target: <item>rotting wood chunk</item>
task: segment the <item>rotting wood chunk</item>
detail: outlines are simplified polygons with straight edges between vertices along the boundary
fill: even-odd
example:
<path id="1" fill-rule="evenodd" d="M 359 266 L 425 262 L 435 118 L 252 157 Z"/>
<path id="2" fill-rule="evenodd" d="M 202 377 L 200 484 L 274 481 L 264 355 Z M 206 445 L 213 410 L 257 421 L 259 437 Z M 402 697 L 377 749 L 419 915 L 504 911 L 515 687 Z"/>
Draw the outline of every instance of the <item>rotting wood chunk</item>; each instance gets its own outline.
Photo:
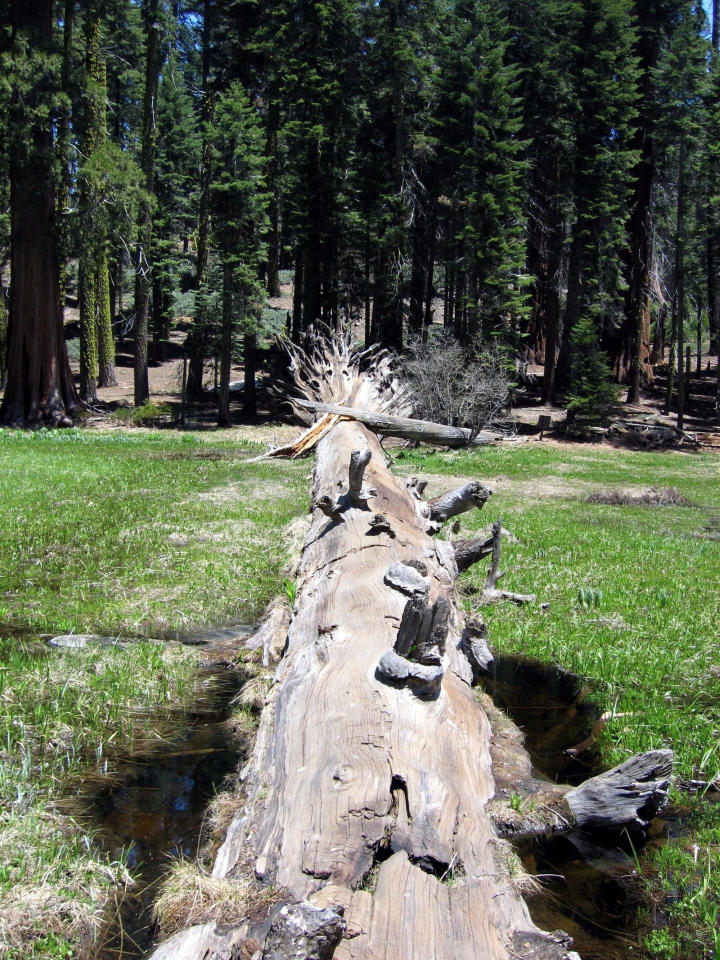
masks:
<path id="1" fill-rule="evenodd" d="M 441 594 L 431 607 L 426 597 L 415 595 L 406 603 L 393 650 L 386 651 L 378 662 L 377 673 L 381 679 L 395 683 L 408 684 L 418 696 L 425 697 L 438 696 L 443 673 L 442 660 L 445 650 L 450 608 L 448 599 Z"/>
<path id="2" fill-rule="evenodd" d="M 473 682 L 477 682 L 480 674 L 486 673 L 494 658 L 487 645 L 487 628 L 483 621 L 476 619 L 469 619 L 466 624 L 461 641 L 461 647 L 473 669 Z"/>
<path id="3" fill-rule="evenodd" d="M 339 905 L 333 908 L 317 908 L 306 902 L 284 905 L 275 915 L 266 939 L 262 956 L 263 960 L 330 960 L 346 929 L 346 923 L 342 916 L 343 907 Z"/>
<path id="4" fill-rule="evenodd" d="M 371 529 L 367 532 L 372 535 L 374 534 L 387 533 L 391 538 L 395 538 L 396 534 L 385 514 L 381 513 L 377 513 L 369 520 L 370 528 Z"/>
<path id="5" fill-rule="evenodd" d="M 429 587 L 429 580 L 416 569 L 404 563 L 395 562 L 388 569 L 384 577 L 385 584 L 411 596 L 415 594 L 427 594 Z"/>
<path id="6" fill-rule="evenodd" d="M 583 829 L 619 833 L 626 829 L 645 830 L 649 821 L 665 803 L 672 770 L 673 752 L 667 749 L 649 751 L 632 757 L 608 771 L 590 779 L 567 793 L 565 798 L 575 818 L 577 825 Z"/>
<path id="7" fill-rule="evenodd" d="M 338 500 L 332 499 L 329 495 L 324 495 L 317 500 L 316 505 L 323 513 L 335 522 L 343 521 L 341 515 L 343 507 L 342 503 Z"/>

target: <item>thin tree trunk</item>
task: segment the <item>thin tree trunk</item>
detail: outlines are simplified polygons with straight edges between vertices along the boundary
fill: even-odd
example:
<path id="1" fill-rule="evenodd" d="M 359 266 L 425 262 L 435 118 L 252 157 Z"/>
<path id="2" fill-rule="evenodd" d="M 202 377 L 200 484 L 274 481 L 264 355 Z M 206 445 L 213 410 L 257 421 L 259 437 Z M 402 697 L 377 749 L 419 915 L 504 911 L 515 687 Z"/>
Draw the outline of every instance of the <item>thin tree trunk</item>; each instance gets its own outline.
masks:
<path id="1" fill-rule="evenodd" d="M 266 284 L 269 297 L 280 297 L 279 266 L 280 242 L 278 192 L 277 186 L 278 172 L 278 148 L 279 106 L 273 94 L 271 94 L 271 100 L 268 108 L 266 146 L 266 153 L 268 160 L 267 186 L 270 197 L 268 208 L 269 225 L 268 238 L 268 257 L 266 275 Z"/>
<path id="2" fill-rule="evenodd" d="M 370 278 L 371 256 L 370 231 L 369 223 L 366 223 L 364 258 L 364 314 L 365 344 L 366 348 L 371 342 L 371 285 Z"/>
<path id="3" fill-rule="evenodd" d="M 75 13 L 75 0 L 65 0 L 63 16 L 63 55 L 61 81 L 62 90 L 67 98 L 67 105 L 63 108 L 58 124 L 56 151 L 61 161 L 62 172 L 59 185 L 58 208 L 59 219 L 58 236 L 58 251 L 61 303 L 65 305 L 67 275 L 67 262 L 70 255 L 70 240 L 69 217 L 72 176 L 70 161 L 70 115 L 71 79 L 73 59 L 73 40 Z"/>
<path id="4" fill-rule="evenodd" d="M 98 215 L 99 200 L 95 186 L 88 174 L 80 178 L 78 205 L 80 236 L 80 250 L 78 274 L 78 301 L 80 324 L 80 395 L 83 401 L 90 403 L 97 401 L 98 353 L 97 293 Z M 88 0 L 85 21 L 85 65 L 84 126 L 80 140 L 81 155 L 86 161 L 90 160 L 101 142 L 101 124 L 104 113 L 104 93 L 99 92 L 100 30 L 100 14 L 96 0 Z"/>
<path id="5" fill-rule="evenodd" d="M 720 288 L 718 284 L 718 271 L 720 267 L 720 224 L 718 220 L 720 213 L 714 208 L 714 219 L 710 219 L 706 250 L 707 286 L 710 342 L 709 355 L 717 354 L 720 362 Z M 711 71 L 720 71 L 720 27 L 718 20 L 720 9 L 720 0 L 712 0 L 712 29 L 711 42 L 712 48 Z M 717 169 L 710 169 L 709 195 L 717 194 L 720 189 L 720 174 Z M 720 390 L 720 368 L 718 374 L 719 392 Z"/>
<path id="6" fill-rule="evenodd" d="M 204 0 L 202 39 L 202 102 L 201 111 L 202 153 L 200 171 L 200 187 L 196 269 L 196 287 L 199 292 L 207 280 L 209 252 L 212 163 L 212 146 L 209 139 L 209 133 L 214 111 L 214 92 L 211 87 L 211 38 L 213 7 L 213 0 Z M 204 395 L 203 378 L 205 361 L 208 356 L 208 346 L 206 341 L 205 318 L 196 310 L 192 327 L 188 333 L 185 345 L 188 361 L 187 396 L 195 401 L 201 401 Z"/>
<path id="7" fill-rule="evenodd" d="M 150 200 L 154 190 L 154 174 L 156 139 L 156 109 L 159 74 L 161 63 L 160 38 L 160 28 L 158 16 L 158 0 L 145 0 L 144 10 L 146 21 L 147 45 L 144 98 L 143 103 L 143 127 L 141 161 L 146 196 L 141 200 L 136 264 L 134 350 L 134 402 L 136 407 L 146 402 L 149 396 L 148 361 L 148 334 L 151 279 L 150 253 L 152 237 L 152 210 Z"/>
<path id="8" fill-rule="evenodd" d="M 292 337 L 293 343 L 299 344 L 302 332 L 304 328 L 303 319 L 302 298 L 302 294 L 304 282 L 304 256 L 299 244 L 295 253 L 296 257 L 295 262 L 293 298 Z"/>
<path id="9" fill-rule="evenodd" d="M 249 330 L 244 337 L 244 377 L 243 410 L 245 417 L 257 417 L 256 388 L 255 384 L 257 367 L 256 362 L 257 356 L 256 352 L 257 342 L 257 336 L 255 330 Z"/>
<path id="10" fill-rule="evenodd" d="M 218 391 L 218 426 L 223 427 L 230 427 L 232 422 L 230 417 L 229 396 L 230 371 L 232 360 L 232 329 L 233 281 L 234 271 L 231 263 L 225 262 L 223 266 L 222 315 L 221 349 L 220 362 L 220 377 Z"/>
<path id="11" fill-rule="evenodd" d="M 108 262 L 108 244 L 107 233 L 104 224 L 99 224 L 96 237 L 95 312 L 97 326 L 96 331 L 98 355 L 98 378 L 97 383 L 99 387 L 111 387 L 117 385 L 115 362 L 115 349 L 110 301 L 110 282 Z M 107 82 L 105 61 L 100 57 L 97 65 L 96 80 L 98 87 L 98 147 L 102 146 L 107 136 L 106 128 L 107 120 L 106 98 Z"/>
<path id="12" fill-rule="evenodd" d="M 115 349 L 110 304 L 110 287 L 106 245 L 103 245 L 98 261 L 96 277 L 97 340 L 98 344 L 98 387 L 112 387 L 117 385 L 115 358 Z"/>

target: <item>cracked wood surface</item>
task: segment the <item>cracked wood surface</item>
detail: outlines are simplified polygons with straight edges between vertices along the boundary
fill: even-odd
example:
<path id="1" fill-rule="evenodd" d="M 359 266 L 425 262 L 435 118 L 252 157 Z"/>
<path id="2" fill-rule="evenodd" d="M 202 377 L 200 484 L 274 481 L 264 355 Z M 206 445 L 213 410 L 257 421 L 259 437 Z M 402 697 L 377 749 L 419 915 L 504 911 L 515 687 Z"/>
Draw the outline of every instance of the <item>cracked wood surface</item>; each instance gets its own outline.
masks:
<path id="1" fill-rule="evenodd" d="M 411 492 L 388 472 L 377 438 L 358 423 L 340 422 L 318 443 L 313 502 L 326 495 L 336 500 L 347 488 L 350 453 L 367 445 L 372 454 L 363 479 L 378 492 L 366 505 L 348 505 L 336 521 L 316 509 L 304 549 L 286 653 L 277 670 L 260 725 L 254 753 L 244 773 L 249 802 L 233 824 L 215 863 L 214 876 L 229 876 L 252 863 L 258 876 L 296 898 L 331 898 L 345 905 L 349 931 L 334 956 L 344 958 L 503 960 L 515 955 L 511 945 L 515 932 L 536 932 L 526 907 L 510 880 L 496 835 L 484 809 L 494 792 L 489 748 L 490 726 L 470 687 L 471 668 L 458 648 L 463 626 L 452 596 L 456 570 L 449 545 L 429 538 Z M 421 560 L 428 570 L 430 604 L 442 593 L 451 601 L 443 681 L 437 699 L 421 700 L 406 687 L 385 683 L 375 674 L 379 658 L 394 642 L 408 596 L 383 580 L 390 564 Z M 378 510 L 386 516 L 396 536 L 374 532 L 369 522 Z M 451 863 L 464 876 L 453 887 L 438 880 Z M 377 886 L 373 894 L 360 889 L 375 868 Z M 558 946 L 556 957 L 568 955 Z"/>

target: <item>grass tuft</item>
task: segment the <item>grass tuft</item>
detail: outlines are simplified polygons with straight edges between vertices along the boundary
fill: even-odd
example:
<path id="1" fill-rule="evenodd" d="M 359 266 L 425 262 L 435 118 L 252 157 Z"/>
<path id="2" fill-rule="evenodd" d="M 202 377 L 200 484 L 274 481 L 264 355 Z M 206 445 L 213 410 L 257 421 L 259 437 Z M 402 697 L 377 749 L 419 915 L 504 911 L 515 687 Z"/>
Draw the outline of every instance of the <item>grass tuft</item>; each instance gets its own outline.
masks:
<path id="1" fill-rule="evenodd" d="M 674 487 L 666 487 L 660 488 L 652 487 L 647 490 L 618 489 L 606 491 L 597 491 L 590 494 L 587 498 L 588 503 L 616 506 L 690 506 L 690 501 Z"/>
<path id="2" fill-rule="evenodd" d="M 153 908 L 153 913 L 162 937 L 167 937 L 183 928 L 209 922 L 222 923 L 237 923 L 239 918 L 246 918 L 262 907 L 266 909 L 273 901 L 273 889 L 245 879 L 216 879 L 199 864 L 184 859 L 175 862 L 163 882 Z"/>

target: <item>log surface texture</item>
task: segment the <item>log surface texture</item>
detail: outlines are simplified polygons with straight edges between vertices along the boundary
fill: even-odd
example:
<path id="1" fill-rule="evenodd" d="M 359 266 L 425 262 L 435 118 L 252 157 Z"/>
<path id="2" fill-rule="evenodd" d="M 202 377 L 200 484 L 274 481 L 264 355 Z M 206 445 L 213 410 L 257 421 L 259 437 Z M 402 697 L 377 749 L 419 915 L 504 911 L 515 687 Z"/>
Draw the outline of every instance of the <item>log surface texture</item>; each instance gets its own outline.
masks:
<path id="1" fill-rule="evenodd" d="M 537 930 L 506 869 L 504 850 L 484 809 L 494 792 L 489 746 L 490 726 L 470 687 L 472 668 L 459 647 L 464 625 L 454 601 L 455 562 L 451 545 L 429 538 L 418 502 L 404 484 L 389 473 L 377 438 L 360 423 L 342 421 L 323 437 L 317 447 L 313 504 L 326 497 L 343 506 L 334 518 L 316 507 L 300 565 L 296 600 L 286 648 L 263 712 L 254 753 L 244 772 L 248 802 L 230 829 L 216 861 L 213 875 L 227 878 L 248 868 L 295 900 L 307 899 L 318 906 L 343 905 L 347 929 L 334 955 L 339 960 L 506 960 L 517 955 L 518 937 L 544 943 L 544 957 L 568 957 L 566 946 Z M 421 698 L 407 684 L 385 680 L 376 671 L 381 657 L 394 646 L 409 594 L 385 576 L 393 564 L 413 565 L 419 586 L 426 570 L 428 604 L 442 595 L 449 601 L 448 633 L 438 694 Z M 372 453 L 363 478 L 364 488 L 375 493 L 367 502 L 347 498 L 351 453 L 366 448 Z M 370 525 L 380 512 L 393 532 Z"/>

